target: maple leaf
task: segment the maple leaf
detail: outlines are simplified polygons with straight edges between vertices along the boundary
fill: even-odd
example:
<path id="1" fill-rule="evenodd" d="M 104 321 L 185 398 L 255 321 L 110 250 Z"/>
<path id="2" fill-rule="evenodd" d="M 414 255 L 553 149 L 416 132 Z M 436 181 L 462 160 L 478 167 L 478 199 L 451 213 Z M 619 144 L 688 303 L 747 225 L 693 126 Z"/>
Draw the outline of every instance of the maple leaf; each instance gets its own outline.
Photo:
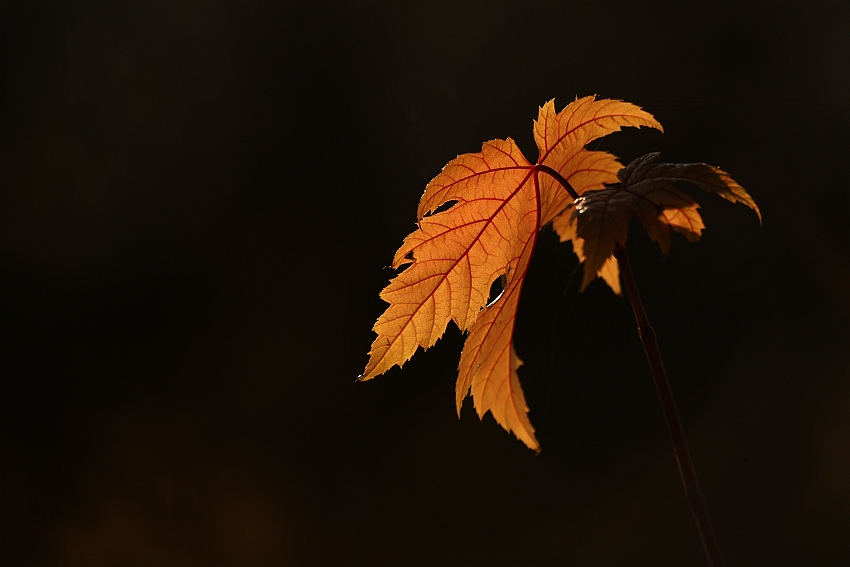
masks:
<path id="1" fill-rule="evenodd" d="M 629 103 L 584 97 L 555 113 L 553 100 L 541 107 L 533 129 L 540 156 L 536 165 L 528 162 L 512 139 L 485 142 L 480 153 L 464 154 L 451 161 L 427 186 L 418 206 L 418 228 L 406 238 L 392 261 L 392 268 L 406 267 L 379 295 L 390 305 L 373 326 L 377 336 L 372 345 L 369 362 L 360 380 L 368 380 L 410 359 L 419 347 L 429 348 L 443 335 L 450 319 L 468 334 L 461 357 L 456 390 L 457 412 L 471 389 L 476 412 L 482 418 L 489 410 L 498 423 L 536 451 L 539 447 L 516 370 L 522 364 L 513 347 L 513 333 L 522 286 L 533 254 L 539 230 L 562 214 L 573 200 L 564 187 L 568 184 L 581 194 L 615 180 L 621 165 L 608 153 L 584 149 L 589 142 L 626 126 L 662 128 L 650 114 Z M 488 306 L 491 284 L 501 276 L 505 277 L 504 292 Z"/>
<path id="2" fill-rule="evenodd" d="M 576 235 L 583 240 L 582 247 L 585 261 L 582 290 L 594 279 L 596 272 L 612 259 L 617 245 L 625 246 L 629 219 L 633 213 L 638 216 L 651 239 L 658 243 L 665 257 L 670 250 L 670 230 L 683 234 L 689 241 L 696 242 L 705 227 L 695 200 L 677 188 L 675 183 L 687 183 L 716 194 L 732 202 L 742 203 L 755 211 L 761 221 L 760 211 L 751 196 L 723 170 L 703 163 L 681 164 L 655 163 L 660 153 L 650 153 L 633 161 L 617 174 L 619 182 L 604 189 L 588 191 L 574 202 L 574 210 L 570 216 L 570 224 Z"/>

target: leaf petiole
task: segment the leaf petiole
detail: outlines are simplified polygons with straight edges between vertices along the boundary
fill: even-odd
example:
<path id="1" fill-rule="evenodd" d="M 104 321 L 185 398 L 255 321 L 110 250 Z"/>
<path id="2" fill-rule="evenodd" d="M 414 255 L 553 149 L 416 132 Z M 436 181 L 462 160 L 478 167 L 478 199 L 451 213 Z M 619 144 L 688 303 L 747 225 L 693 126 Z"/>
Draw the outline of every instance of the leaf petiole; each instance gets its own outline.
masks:
<path id="1" fill-rule="evenodd" d="M 579 198 L 579 195 L 566 179 L 556 170 L 544 164 L 536 164 L 534 167 L 535 171 L 546 173 L 552 177 L 561 184 L 563 188 L 567 191 L 574 200 Z"/>

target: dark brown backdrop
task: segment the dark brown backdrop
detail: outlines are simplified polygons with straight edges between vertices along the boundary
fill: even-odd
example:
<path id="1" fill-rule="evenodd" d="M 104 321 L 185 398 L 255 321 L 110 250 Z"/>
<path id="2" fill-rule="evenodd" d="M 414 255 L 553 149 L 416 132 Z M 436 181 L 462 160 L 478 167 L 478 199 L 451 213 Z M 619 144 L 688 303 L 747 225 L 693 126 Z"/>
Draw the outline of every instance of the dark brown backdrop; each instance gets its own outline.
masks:
<path id="1" fill-rule="evenodd" d="M 393 272 L 382 268 L 414 224 L 416 203 L 427 181 L 458 153 L 477 151 L 484 140 L 511 135 L 532 158 L 531 122 L 542 102 L 592 94 L 635 102 L 656 115 L 667 132 L 632 131 L 610 136 L 601 146 L 627 160 L 658 149 L 668 161 L 705 161 L 725 168 L 750 191 L 763 209 L 764 227 L 743 207 L 704 197 L 705 237 L 695 246 L 678 237 L 667 260 L 636 230 L 629 243 L 637 276 L 656 327 L 716 529 L 731 566 L 850 565 L 850 184 L 850 6 L 845 2 L 301 2 L 17 2 L 0 7 L 2 82 L 0 133 L 0 563 L 30 566 L 278 566 L 675 566 L 704 564 L 628 304 L 596 283 L 581 296 L 569 281 L 577 261 L 546 232 L 524 293 L 516 338 L 523 382 L 544 451 L 537 457 L 468 404 L 459 422 L 453 411 L 453 382 L 463 336 L 454 328 L 435 348 L 370 383 L 357 384 L 383 303 L 377 295 Z"/>

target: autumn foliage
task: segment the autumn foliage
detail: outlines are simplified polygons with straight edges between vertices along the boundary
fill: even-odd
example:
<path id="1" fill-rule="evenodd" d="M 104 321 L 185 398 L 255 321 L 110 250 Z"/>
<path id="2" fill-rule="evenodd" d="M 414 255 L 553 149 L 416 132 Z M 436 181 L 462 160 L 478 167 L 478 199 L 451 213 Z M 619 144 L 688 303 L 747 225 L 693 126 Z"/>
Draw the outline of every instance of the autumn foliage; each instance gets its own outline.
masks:
<path id="1" fill-rule="evenodd" d="M 456 387 L 457 411 L 470 391 L 479 417 L 490 411 L 497 422 L 534 450 L 539 449 L 517 373 L 522 362 L 513 348 L 513 334 L 520 295 L 540 230 L 550 223 L 563 242 L 569 240 L 585 267 L 582 289 L 599 274 L 615 293 L 620 293 L 619 269 L 613 254 L 617 244 L 625 244 L 629 216 L 636 213 L 650 235 L 667 253 L 671 229 L 695 241 L 704 227 L 694 200 L 674 186 L 679 182 L 687 182 L 758 210 L 750 196 L 722 170 L 703 164 L 655 164 L 657 154 L 648 154 L 624 168 L 611 153 L 586 149 L 587 143 L 627 126 L 663 128 L 650 114 L 630 103 L 584 97 L 556 113 L 553 100 L 541 107 L 533 131 L 539 154 L 535 165 L 527 160 L 512 139 L 485 142 L 480 153 L 462 154 L 450 162 L 427 186 L 418 206 L 418 228 L 404 239 L 391 265 L 402 270 L 379 295 L 390 304 L 373 327 L 377 335 L 361 380 L 368 380 L 408 361 L 419 347 L 427 349 L 443 335 L 450 320 L 468 334 L 461 356 Z M 488 305 L 491 284 L 504 275 L 504 291 Z"/>

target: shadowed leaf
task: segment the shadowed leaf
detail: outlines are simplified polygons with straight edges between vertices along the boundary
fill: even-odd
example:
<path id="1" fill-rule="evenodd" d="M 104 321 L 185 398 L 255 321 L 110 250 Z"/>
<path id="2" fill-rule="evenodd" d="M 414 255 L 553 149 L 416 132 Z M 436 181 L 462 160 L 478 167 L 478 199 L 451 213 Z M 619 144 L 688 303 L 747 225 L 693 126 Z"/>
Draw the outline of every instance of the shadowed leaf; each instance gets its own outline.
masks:
<path id="1" fill-rule="evenodd" d="M 582 290 L 595 278 L 598 270 L 611 260 L 617 244 L 625 245 L 630 215 L 636 214 L 652 239 L 657 242 L 665 255 L 670 251 L 670 230 L 681 233 L 690 241 L 696 242 L 705 226 L 699 213 L 696 201 L 676 187 L 676 183 L 687 183 L 716 194 L 730 201 L 742 203 L 754 210 L 761 220 L 760 211 L 750 195 L 726 173 L 718 168 L 703 163 L 685 164 L 655 163 L 659 153 L 651 153 L 635 160 L 617 174 L 620 182 L 604 189 L 588 191 L 575 201 L 571 222 L 577 236 L 584 240 L 585 270 L 582 285 Z"/>

